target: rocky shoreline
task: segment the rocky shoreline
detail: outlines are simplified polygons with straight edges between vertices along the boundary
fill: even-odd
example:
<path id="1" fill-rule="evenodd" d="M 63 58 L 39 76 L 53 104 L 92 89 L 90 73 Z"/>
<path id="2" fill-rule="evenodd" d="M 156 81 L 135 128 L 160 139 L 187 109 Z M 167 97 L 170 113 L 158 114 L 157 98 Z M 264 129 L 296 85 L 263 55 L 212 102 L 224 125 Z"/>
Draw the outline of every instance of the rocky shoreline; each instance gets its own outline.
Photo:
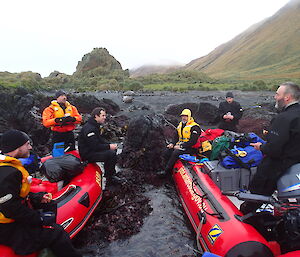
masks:
<path id="1" fill-rule="evenodd" d="M 217 126 L 217 106 L 224 98 L 225 92 L 219 91 L 197 91 L 184 93 L 164 92 L 132 93 L 132 102 L 124 102 L 123 93 L 117 92 L 104 92 L 80 94 L 68 94 L 68 100 L 77 107 L 80 113 L 87 119 L 92 109 L 98 106 L 106 108 L 109 115 L 108 122 L 105 128 L 107 139 L 114 142 L 119 142 L 123 144 L 123 150 L 119 157 L 118 164 L 121 170 L 119 174 L 128 180 L 126 184 L 113 186 L 106 191 L 102 202 L 89 222 L 74 242 L 79 248 L 90 243 L 101 234 L 101 241 L 108 242 L 126 238 L 137 233 L 143 224 L 144 217 L 151 213 L 152 207 L 148 198 L 144 195 L 147 185 L 160 186 L 165 182 L 154 173 L 164 167 L 162 155 L 166 142 L 175 133 L 174 126 L 179 122 L 179 114 L 183 108 L 190 108 L 195 119 L 205 128 L 212 128 Z M 0 104 L 1 113 L 0 124 L 0 132 L 2 133 L 9 128 L 19 129 L 28 133 L 34 141 L 34 149 L 42 156 L 50 152 L 49 145 L 50 131 L 41 125 L 41 114 L 43 110 L 50 102 L 52 98 L 48 94 L 38 93 L 29 93 L 23 89 L 19 89 L 14 93 L 2 92 L 1 96 L 3 100 Z M 263 128 L 267 126 L 275 113 L 274 106 L 273 92 L 248 92 L 234 91 L 235 98 L 244 107 L 244 114 L 239 127 L 240 132 L 248 132 L 252 131 L 260 135 Z"/>

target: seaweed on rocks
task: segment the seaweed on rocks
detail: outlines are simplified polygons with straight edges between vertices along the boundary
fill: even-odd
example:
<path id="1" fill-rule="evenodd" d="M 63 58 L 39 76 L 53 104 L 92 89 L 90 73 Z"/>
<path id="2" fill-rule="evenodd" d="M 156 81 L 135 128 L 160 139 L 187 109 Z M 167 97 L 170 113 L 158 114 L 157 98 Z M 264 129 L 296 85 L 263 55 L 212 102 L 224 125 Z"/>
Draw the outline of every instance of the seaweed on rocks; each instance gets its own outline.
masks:
<path id="1" fill-rule="evenodd" d="M 243 113 L 243 117 L 239 120 L 238 129 L 239 132 L 247 133 L 252 132 L 256 133 L 258 136 L 263 137 L 263 130 L 268 128 L 272 119 L 276 114 L 276 110 L 273 105 L 269 104 L 267 105 L 259 105 L 255 107 L 245 109 Z"/>
<path id="2" fill-rule="evenodd" d="M 159 170 L 163 168 L 164 164 L 163 156 L 163 152 L 166 146 L 166 140 L 164 132 L 164 128 L 167 124 L 165 119 L 160 115 L 154 115 L 141 116 L 131 120 L 128 126 L 127 134 L 124 143 L 123 149 L 119 159 L 119 163 L 121 167 L 125 168 L 129 168 L 137 170 L 141 172 L 151 172 Z"/>
<path id="3" fill-rule="evenodd" d="M 102 201 L 95 211 L 87 226 L 79 233 L 74 242 L 77 247 L 86 247 L 96 241 L 111 242 L 120 239 L 124 239 L 138 233 L 143 223 L 144 217 L 150 215 L 152 208 L 149 203 L 150 199 L 143 195 L 145 190 L 144 186 L 145 180 L 144 175 L 135 170 L 126 169 L 121 171 L 121 176 L 127 179 L 127 183 L 120 185 L 112 185 L 105 189 Z"/>

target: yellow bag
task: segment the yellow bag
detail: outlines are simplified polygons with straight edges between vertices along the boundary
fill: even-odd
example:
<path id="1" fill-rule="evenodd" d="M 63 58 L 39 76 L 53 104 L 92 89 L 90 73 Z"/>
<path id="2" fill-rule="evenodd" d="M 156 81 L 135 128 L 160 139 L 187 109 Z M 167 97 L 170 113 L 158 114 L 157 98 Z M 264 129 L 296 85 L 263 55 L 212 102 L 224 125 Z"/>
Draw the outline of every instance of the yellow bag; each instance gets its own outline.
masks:
<path id="1" fill-rule="evenodd" d="M 200 150 L 199 148 L 200 153 L 205 153 L 203 152 L 211 151 L 212 149 L 212 145 L 208 140 L 203 142 L 202 143 Z"/>

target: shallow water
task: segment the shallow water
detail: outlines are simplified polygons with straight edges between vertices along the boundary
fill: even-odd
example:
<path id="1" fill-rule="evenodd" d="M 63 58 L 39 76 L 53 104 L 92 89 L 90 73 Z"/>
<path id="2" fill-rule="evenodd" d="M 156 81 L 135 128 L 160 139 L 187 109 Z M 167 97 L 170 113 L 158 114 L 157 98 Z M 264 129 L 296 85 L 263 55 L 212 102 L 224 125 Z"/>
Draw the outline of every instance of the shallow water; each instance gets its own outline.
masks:
<path id="1" fill-rule="evenodd" d="M 85 257 L 98 256 L 121 257 L 167 257 L 171 256 L 178 257 L 188 257 L 197 256 L 195 249 L 196 247 L 195 235 L 183 211 L 177 196 L 176 190 L 172 184 L 167 184 L 159 188 L 148 186 L 145 195 L 150 198 L 153 210 L 149 216 L 144 218 L 144 223 L 139 233 L 125 240 L 119 240 L 112 242 L 109 244 L 96 240 L 91 244 L 82 247 L 81 250 Z"/>

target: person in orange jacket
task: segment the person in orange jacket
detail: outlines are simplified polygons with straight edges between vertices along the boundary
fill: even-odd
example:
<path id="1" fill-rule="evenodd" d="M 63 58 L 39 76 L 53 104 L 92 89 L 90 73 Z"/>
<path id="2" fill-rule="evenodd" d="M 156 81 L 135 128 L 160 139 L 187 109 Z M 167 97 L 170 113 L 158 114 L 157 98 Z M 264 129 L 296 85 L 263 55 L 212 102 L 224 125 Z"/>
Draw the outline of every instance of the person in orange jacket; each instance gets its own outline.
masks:
<path id="1" fill-rule="evenodd" d="M 67 96 L 65 92 L 60 90 L 55 93 L 56 100 L 51 101 L 50 106 L 44 109 L 42 116 L 42 120 L 44 127 L 51 128 L 52 132 L 52 144 L 60 142 L 64 142 L 64 147 L 70 151 L 75 149 L 75 140 L 73 131 L 78 123 L 82 122 L 82 118 L 78 111 L 76 107 L 70 104 L 67 100 Z"/>

